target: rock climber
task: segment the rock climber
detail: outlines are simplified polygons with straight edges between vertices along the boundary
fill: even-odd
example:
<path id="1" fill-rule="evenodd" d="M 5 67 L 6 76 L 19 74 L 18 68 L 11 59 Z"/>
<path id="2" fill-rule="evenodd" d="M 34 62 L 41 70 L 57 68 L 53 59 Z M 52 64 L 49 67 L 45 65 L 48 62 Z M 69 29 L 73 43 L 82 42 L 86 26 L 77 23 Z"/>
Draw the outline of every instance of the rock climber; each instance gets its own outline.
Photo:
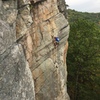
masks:
<path id="1" fill-rule="evenodd" d="M 54 37 L 55 39 L 56 44 L 59 44 L 60 40 L 59 37 Z"/>
<path id="2" fill-rule="evenodd" d="M 52 36 L 54 45 L 56 48 L 58 46 L 60 41 L 59 37 L 56 37 Z"/>

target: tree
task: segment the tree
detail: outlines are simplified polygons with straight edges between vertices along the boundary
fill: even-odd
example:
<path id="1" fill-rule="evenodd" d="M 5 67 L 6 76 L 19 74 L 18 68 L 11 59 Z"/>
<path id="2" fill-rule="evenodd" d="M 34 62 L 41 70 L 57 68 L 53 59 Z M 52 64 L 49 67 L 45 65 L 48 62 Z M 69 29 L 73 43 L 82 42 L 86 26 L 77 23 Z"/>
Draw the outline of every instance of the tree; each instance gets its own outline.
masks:
<path id="1" fill-rule="evenodd" d="M 82 19 L 78 18 L 72 21 L 71 20 L 70 26 L 71 28 L 69 40 L 69 47 L 67 59 L 68 69 L 68 91 L 71 98 L 71 100 L 99 100 L 100 98 L 100 53 L 99 55 L 100 51 L 100 31 L 96 25 L 92 22 Z"/>

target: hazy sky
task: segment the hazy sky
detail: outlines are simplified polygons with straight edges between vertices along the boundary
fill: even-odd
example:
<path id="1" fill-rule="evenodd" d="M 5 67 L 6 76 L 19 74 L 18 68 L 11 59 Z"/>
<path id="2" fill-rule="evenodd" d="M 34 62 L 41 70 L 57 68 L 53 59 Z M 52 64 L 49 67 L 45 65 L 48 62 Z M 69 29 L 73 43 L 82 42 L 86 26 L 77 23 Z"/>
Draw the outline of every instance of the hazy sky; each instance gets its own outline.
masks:
<path id="1" fill-rule="evenodd" d="M 89 12 L 100 12 L 100 0 L 64 0 L 67 2 L 65 3 L 69 5 L 69 8 L 74 9 L 78 11 Z"/>

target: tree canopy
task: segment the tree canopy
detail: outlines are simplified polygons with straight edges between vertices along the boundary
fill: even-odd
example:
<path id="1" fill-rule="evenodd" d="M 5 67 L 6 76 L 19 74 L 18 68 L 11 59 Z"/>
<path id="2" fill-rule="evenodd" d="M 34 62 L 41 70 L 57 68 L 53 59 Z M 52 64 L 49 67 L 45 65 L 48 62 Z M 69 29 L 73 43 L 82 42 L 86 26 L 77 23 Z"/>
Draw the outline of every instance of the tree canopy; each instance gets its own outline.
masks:
<path id="1" fill-rule="evenodd" d="M 90 20 L 78 16 L 75 18 L 76 17 L 69 19 L 70 25 L 70 32 L 69 43 L 69 47 L 67 59 L 68 71 L 68 92 L 70 96 L 71 100 L 99 100 L 100 98 L 100 30 L 97 24 Z"/>

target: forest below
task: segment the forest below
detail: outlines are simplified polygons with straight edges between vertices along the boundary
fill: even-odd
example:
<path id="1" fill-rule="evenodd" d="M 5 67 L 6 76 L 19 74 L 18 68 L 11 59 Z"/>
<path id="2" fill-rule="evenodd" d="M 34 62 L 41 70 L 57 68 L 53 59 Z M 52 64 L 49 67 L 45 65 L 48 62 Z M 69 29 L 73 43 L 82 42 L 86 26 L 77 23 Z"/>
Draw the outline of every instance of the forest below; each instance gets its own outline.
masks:
<path id="1" fill-rule="evenodd" d="M 96 13 L 78 12 L 74 10 L 68 9 L 68 18 L 70 25 L 69 45 L 69 47 L 67 57 L 68 76 L 68 83 L 67 81 L 68 87 L 68 92 L 71 99 L 72 100 L 100 100 L 100 13 Z"/>

